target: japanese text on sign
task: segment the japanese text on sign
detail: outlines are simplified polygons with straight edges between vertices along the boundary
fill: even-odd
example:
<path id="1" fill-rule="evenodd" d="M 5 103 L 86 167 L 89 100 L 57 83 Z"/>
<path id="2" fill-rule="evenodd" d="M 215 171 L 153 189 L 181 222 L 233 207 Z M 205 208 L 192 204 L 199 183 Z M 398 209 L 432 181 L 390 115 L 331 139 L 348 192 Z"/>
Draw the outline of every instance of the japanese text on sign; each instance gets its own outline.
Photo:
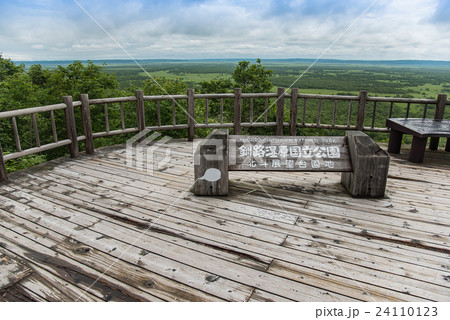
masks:
<path id="1" fill-rule="evenodd" d="M 337 169 L 339 163 L 348 159 L 348 151 L 343 159 L 343 153 L 344 141 L 342 137 L 318 138 L 311 138 L 291 137 L 287 138 L 279 137 L 268 137 L 240 136 L 233 141 L 234 160 L 230 165 L 238 167 L 242 170 L 248 169 L 255 170 L 306 170 Z"/>

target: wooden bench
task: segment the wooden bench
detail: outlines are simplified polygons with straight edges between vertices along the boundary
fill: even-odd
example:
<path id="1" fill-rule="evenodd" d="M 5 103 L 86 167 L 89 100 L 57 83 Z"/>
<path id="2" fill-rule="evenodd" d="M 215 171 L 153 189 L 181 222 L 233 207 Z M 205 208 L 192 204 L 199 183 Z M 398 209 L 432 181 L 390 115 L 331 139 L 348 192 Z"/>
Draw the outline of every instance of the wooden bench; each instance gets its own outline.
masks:
<path id="1" fill-rule="evenodd" d="M 385 193 L 389 163 L 389 156 L 372 139 L 362 132 L 354 131 L 347 132 L 345 137 L 272 136 L 260 136 L 228 135 L 228 130 L 218 129 L 213 132 L 197 146 L 194 157 L 194 170 L 195 176 L 194 191 L 195 195 L 228 195 L 229 171 L 304 171 L 341 172 L 341 182 L 351 195 L 358 197 L 367 197 L 374 198 L 383 197 Z"/>
<path id="2" fill-rule="evenodd" d="M 417 163 L 423 162 L 428 136 L 432 138 L 430 145 L 430 150 L 437 150 L 439 139 L 441 137 L 447 137 L 446 151 L 450 152 L 450 135 L 450 120 L 446 120 L 407 118 L 391 118 L 386 120 L 386 126 L 391 129 L 388 148 L 388 152 L 393 153 L 400 153 L 403 134 L 409 134 L 413 136 L 409 157 L 409 161 Z"/>

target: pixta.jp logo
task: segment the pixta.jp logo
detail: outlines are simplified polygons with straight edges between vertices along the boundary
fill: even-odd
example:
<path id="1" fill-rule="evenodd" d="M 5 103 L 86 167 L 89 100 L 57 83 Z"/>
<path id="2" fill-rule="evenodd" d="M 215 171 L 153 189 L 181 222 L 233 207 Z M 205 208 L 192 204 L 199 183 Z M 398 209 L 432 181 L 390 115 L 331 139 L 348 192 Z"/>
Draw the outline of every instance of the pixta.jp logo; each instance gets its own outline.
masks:
<path id="1" fill-rule="evenodd" d="M 167 144 L 172 138 L 168 136 L 160 137 L 163 135 L 157 132 L 153 132 L 149 129 L 145 129 L 126 141 L 126 165 L 151 175 L 156 171 L 161 171 L 168 168 L 171 158 L 171 149 Z"/>

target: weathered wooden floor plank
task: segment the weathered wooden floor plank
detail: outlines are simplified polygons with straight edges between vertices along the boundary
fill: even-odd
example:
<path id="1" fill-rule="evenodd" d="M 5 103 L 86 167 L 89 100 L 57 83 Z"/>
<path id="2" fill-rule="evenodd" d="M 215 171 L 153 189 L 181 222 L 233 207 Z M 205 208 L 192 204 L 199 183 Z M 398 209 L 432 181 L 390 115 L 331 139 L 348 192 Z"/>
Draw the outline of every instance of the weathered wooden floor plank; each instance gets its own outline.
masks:
<path id="1" fill-rule="evenodd" d="M 406 195 L 408 195 L 415 200 L 416 206 L 414 207 L 409 206 L 409 210 L 404 210 L 404 208 L 399 208 L 399 211 L 391 202 L 388 206 L 390 211 L 396 210 L 398 214 L 400 212 L 404 212 L 408 215 L 408 211 L 415 213 L 420 213 L 419 217 L 421 217 L 426 221 L 428 221 L 424 219 L 432 219 L 436 217 L 436 213 L 430 210 L 429 206 L 430 202 L 427 196 L 423 196 L 423 190 L 417 191 L 416 194 L 411 194 L 411 190 Z M 291 187 L 290 189 L 286 184 L 286 178 L 282 176 L 287 174 L 280 172 L 282 173 L 273 174 L 273 172 L 271 176 L 269 172 L 271 186 L 276 181 L 280 181 L 280 185 L 284 185 L 281 189 L 284 191 L 287 190 L 286 198 L 289 196 L 288 189 L 300 190 L 304 191 L 299 185 L 299 178 L 292 179 L 292 173 L 288 173 L 290 180 L 295 181 L 297 185 Z M 322 174 L 322 177 L 313 182 L 320 183 L 321 187 L 320 189 L 320 193 L 323 193 L 324 190 L 323 185 L 324 178 L 333 174 Z M 257 173 L 252 173 L 252 177 L 258 179 L 259 177 L 263 179 L 267 180 L 267 173 Z M 170 176 L 164 175 L 163 178 L 165 182 L 168 179 L 175 179 L 175 184 L 180 180 L 180 176 Z M 241 177 L 238 179 L 249 177 L 248 173 L 234 173 L 233 171 L 232 175 Z M 342 196 L 342 190 L 339 189 L 337 196 L 331 195 L 329 191 L 326 194 L 327 198 L 332 196 L 338 199 Z M 309 182 L 309 186 L 313 184 L 312 182 L 307 181 L 305 177 L 308 173 L 302 174 L 296 174 L 301 177 L 300 182 L 303 178 L 307 184 Z M 373 204 L 368 201 L 367 206 L 360 208 L 363 209 L 370 208 L 373 212 Z M 439 204 L 439 199 L 434 195 L 433 201 L 435 207 L 437 202 Z M 336 178 L 334 180 L 333 185 L 340 180 L 339 175 L 335 174 Z M 440 198 L 444 203 L 446 200 L 446 194 L 442 194 Z M 448 218 L 442 217 L 440 221 L 445 222 L 449 222 Z M 424 197 L 423 203 L 418 201 L 418 197 Z M 351 206 L 359 209 L 359 208 L 357 203 Z M 309 193 L 313 193 L 314 189 L 310 188 Z M 437 189 L 433 189 L 433 194 L 436 194 Z M 155 172 L 154 175 L 156 176 L 159 174 Z M 439 209 L 447 209 L 442 207 Z M 440 195 L 443 192 L 439 192 Z M 101 168 L 96 169 L 102 170 Z M 164 185 L 168 186 L 167 183 Z M 120 172 L 117 173 L 120 175 Z M 336 193 L 336 190 L 333 191 Z M 318 176 L 316 173 L 316 177 Z M 336 189 L 334 185 L 334 189 Z"/>
<path id="2" fill-rule="evenodd" d="M 189 190 L 193 182 L 192 156 L 196 142 L 172 141 L 157 150 L 156 155 L 165 156 L 170 148 L 170 161 L 160 168 L 146 172 L 127 166 L 125 148 L 111 147 L 97 150 L 94 156 L 84 155 L 77 159 L 59 159 L 9 176 L 11 181 L 0 186 L 0 241 L 7 251 L 27 261 L 33 273 L 15 284 L 18 297 L 39 301 L 72 301 L 80 295 L 85 301 L 106 300 L 125 300 L 125 296 L 148 301 L 354 301 L 446 301 L 450 293 L 450 238 L 450 165 L 444 152 L 427 152 L 425 163 L 417 165 L 407 162 L 404 153 L 392 158 L 385 199 L 355 199 L 349 196 L 340 184 L 340 174 L 326 173 L 293 173 L 231 172 L 230 197 L 195 197 Z M 84 296 L 80 294 L 88 287 L 87 281 L 76 281 L 62 276 L 61 266 L 74 268 L 89 279 L 105 273 L 102 283 L 114 288 L 121 287 L 127 295 L 107 297 L 102 287 L 89 288 Z M 31 260 L 30 256 L 47 258 Z"/>
<path id="3" fill-rule="evenodd" d="M 54 274 L 55 278 L 60 278 L 65 280 L 58 280 L 52 279 L 51 283 L 66 282 L 70 283 L 64 286 L 65 300 L 70 301 L 85 300 L 86 290 L 105 301 L 160 301 L 162 300 L 139 290 L 134 289 L 126 283 L 116 281 L 108 275 L 103 275 L 91 268 L 54 251 L 53 247 L 50 249 L 39 243 L 10 230 L 2 229 L 3 240 L 5 241 L 8 249 L 18 254 L 29 263 L 35 264 L 49 272 Z M 53 293 L 54 289 L 50 300 L 57 301 L 61 293 Z M 70 288 L 73 292 L 66 293 Z"/>
<path id="4" fill-rule="evenodd" d="M 351 301 L 351 298 L 342 296 L 340 294 L 330 293 L 326 291 L 316 290 L 311 286 L 308 293 L 302 288 L 303 284 L 299 283 L 292 283 L 281 278 L 276 279 L 265 273 L 258 272 L 254 269 L 244 268 L 237 268 L 237 265 L 232 265 L 225 260 L 217 260 L 217 263 L 213 263 L 216 259 L 212 256 L 195 258 L 196 252 L 187 249 L 177 250 L 178 246 L 163 242 L 153 237 L 151 240 L 146 240 L 149 236 L 145 233 L 142 237 L 142 231 L 128 230 L 127 234 L 131 234 L 126 236 L 122 233 L 114 234 L 115 226 L 109 225 L 104 228 L 111 237 L 118 239 L 122 234 L 122 237 L 130 238 L 130 242 L 137 237 L 141 236 L 140 242 L 145 246 L 141 248 L 147 251 L 166 256 L 172 259 L 176 260 L 181 258 L 182 261 L 186 261 L 191 265 L 199 267 L 205 264 L 210 265 L 209 270 L 212 274 L 217 274 L 216 266 L 225 266 L 226 271 L 234 271 L 226 277 L 238 281 L 243 281 L 247 282 L 251 279 L 258 279 L 257 286 L 264 290 L 267 290 L 275 285 L 275 283 L 284 283 L 283 288 L 281 290 L 285 296 L 293 298 L 293 294 L 304 297 L 301 300 L 307 300 L 320 298 L 331 301 Z M 103 221 L 86 221 L 86 225 L 91 224 L 88 229 L 94 231 Z M 58 223 L 58 228 L 62 228 L 61 224 L 67 224 L 62 221 Z M 99 229 L 98 232 L 105 234 L 105 230 Z M 239 245 L 245 245 L 245 243 L 240 242 Z M 16 207 L 21 207 L 16 202 Z M 257 241 L 249 239 L 248 241 Z M 250 276 L 249 280 L 245 279 Z M 67 221 L 71 221 L 70 217 Z"/>
<path id="5" fill-rule="evenodd" d="M 410 271 L 411 267 L 412 266 L 406 268 L 406 269 L 409 273 L 411 271 L 411 269 Z M 401 271 L 400 274 L 403 274 L 405 272 Z"/>
<path id="6" fill-rule="evenodd" d="M 399 221 L 398 225 L 403 227 L 405 225 L 405 221 L 406 223 L 407 224 L 409 229 L 414 228 L 414 222 L 410 223 L 409 222 L 402 219 L 401 218 L 401 222 L 399 218 Z M 426 230 L 427 225 L 422 225 L 417 227 L 418 230 L 424 230 L 424 227 Z M 163 195 L 170 191 L 171 190 L 166 190 L 164 191 L 160 191 Z M 433 228 L 438 229 L 439 227 L 439 225 L 433 225 Z M 136 182 L 136 185 L 140 185 L 142 183 Z M 311 201 L 310 202 L 312 206 L 315 203 Z M 396 217 L 392 217 L 393 220 L 397 219 Z M 446 228 L 448 226 L 443 226 L 443 228 Z M 379 211 L 376 211 L 377 214 L 379 214 Z M 234 198 L 236 199 L 239 197 L 237 196 Z M 153 190 L 157 192 L 159 191 L 157 190 Z M 344 208 L 342 208 L 345 210 L 348 210 Z M 375 217 L 378 215 L 374 215 Z M 144 188 L 144 186 L 141 187 Z M 357 210 L 356 213 L 358 213 Z M 323 198 L 322 196 L 321 199 Z M 412 224 L 412 228 L 411 226 Z"/>
<path id="7" fill-rule="evenodd" d="M 133 292 L 146 292 L 159 298 L 164 300 L 175 301 L 220 301 L 219 298 L 206 294 L 201 291 L 186 287 L 172 280 L 159 276 L 136 265 L 118 259 L 101 251 L 95 249 L 58 233 L 50 233 L 49 230 L 19 217 L 15 216 L 14 220 L 20 222 L 20 227 L 15 226 L 15 230 L 30 239 L 39 243 L 56 252 L 59 257 L 62 255 L 82 263 L 91 267 L 98 271 L 97 276 L 99 277 L 105 272 L 112 276 L 111 282 L 124 286 L 121 282 L 132 285 L 128 288 Z M 3 222 L 9 218 L 3 216 Z M 84 292 L 83 296 L 89 294 Z"/>
<path id="8" fill-rule="evenodd" d="M 87 225 L 92 225 L 92 219 L 88 219 L 83 215 L 72 216 L 70 212 L 57 208 L 62 218 L 58 219 L 54 216 L 34 208 L 29 208 L 17 202 L 9 201 L 9 207 L 13 206 L 15 207 L 8 209 L 18 216 L 28 216 L 38 224 L 44 227 L 50 228 L 59 233 L 68 236 L 74 241 L 79 242 L 103 252 L 110 254 L 116 258 L 119 258 L 147 269 L 146 266 L 152 271 L 169 277 L 175 280 L 181 279 L 183 283 L 188 283 L 193 286 L 197 286 L 204 287 L 204 291 L 212 293 L 215 295 L 224 295 L 229 298 L 235 297 L 239 302 L 247 299 L 251 292 L 250 288 L 246 289 L 241 285 L 233 283 L 225 279 L 211 283 L 204 280 L 212 274 L 185 266 L 175 261 L 171 261 L 161 256 L 153 254 L 144 247 L 130 246 L 130 244 L 113 238 L 108 235 L 86 228 Z M 70 221 L 77 221 L 78 224 Z"/>

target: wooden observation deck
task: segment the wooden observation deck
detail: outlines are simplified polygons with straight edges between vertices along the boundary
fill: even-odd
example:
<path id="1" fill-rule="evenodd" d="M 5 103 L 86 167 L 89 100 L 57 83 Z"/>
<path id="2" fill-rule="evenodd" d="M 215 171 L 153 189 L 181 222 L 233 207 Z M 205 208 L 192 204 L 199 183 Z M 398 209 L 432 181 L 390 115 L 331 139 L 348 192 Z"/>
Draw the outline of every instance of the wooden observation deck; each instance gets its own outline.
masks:
<path id="1" fill-rule="evenodd" d="M 382 199 L 354 199 L 341 186 L 339 173 L 230 172 L 230 195 L 226 197 L 197 197 L 190 191 L 194 181 L 193 162 L 193 149 L 198 141 L 172 140 L 158 149 L 163 155 L 169 150 L 170 160 L 157 170 L 143 172 L 126 164 L 125 146 L 99 148 L 94 155 L 81 154 L 77 159 L 61 158 L 9 175 L 9 181 L 0 185 L 0 260 L 3 265 L 0 300 L 81 301 L 448 301 L 450 296 L 450 164 L 445 151 L 427 151 L 424 164 L 412 164 L 406 160 L 406 153 L 391 158 L 386 197 Z"/>

